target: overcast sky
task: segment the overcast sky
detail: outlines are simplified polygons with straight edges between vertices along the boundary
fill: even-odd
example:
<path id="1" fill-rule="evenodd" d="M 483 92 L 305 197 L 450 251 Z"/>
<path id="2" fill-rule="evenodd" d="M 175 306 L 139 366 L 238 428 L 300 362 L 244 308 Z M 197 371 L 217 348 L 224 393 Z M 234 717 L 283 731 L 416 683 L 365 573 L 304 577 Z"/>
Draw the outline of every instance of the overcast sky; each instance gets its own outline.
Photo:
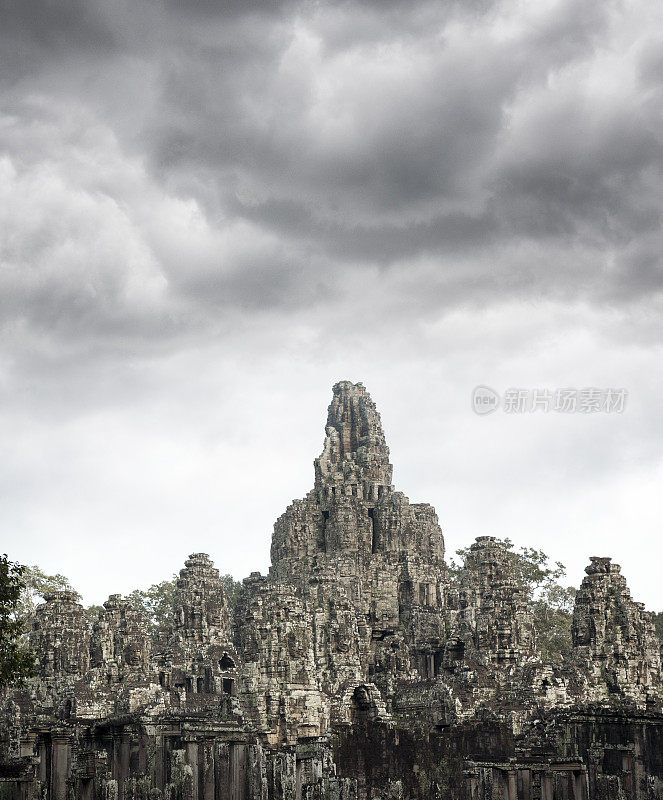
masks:
<path id="1" fill-rule="evenodd" d="M 291 501 L 310 490 L 334 381 L 364 381 L 382 414 L 397 485 L 412 500 L 436 506 L 450 554 L 480 535 L 506 536 L 562 560 L 577 585 L 590 555 L 610 555 L 621 564 L 635 598 L 662 610 L 663 382 L 662 358 L 663 6 L 659 0 L 377 0 L 289 2 L 242 0 L 1 0 L 0 5 L 0 548 L 14 559 L 67 575 L 89 604 L 170 577 L 192 551 L 207 551 L 220 569 L 239 578 L 268 567 L 272 523 Z M 495 389 L 624 388 L 629 393 L 624 413 L 473 413 L 470 394 L 478 383 Z"/>

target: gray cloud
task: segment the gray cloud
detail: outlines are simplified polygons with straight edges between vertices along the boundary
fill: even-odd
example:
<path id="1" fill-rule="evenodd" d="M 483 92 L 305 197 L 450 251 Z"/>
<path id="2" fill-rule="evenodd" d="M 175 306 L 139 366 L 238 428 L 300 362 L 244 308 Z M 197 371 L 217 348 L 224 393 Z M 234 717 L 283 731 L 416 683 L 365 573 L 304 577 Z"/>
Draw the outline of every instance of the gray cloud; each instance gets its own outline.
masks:
<path id="1" fill-rule="evenodd" d="M 637 21 L 642 8 L 564 0 L 524 11 L 509 3 L 310 3 L 226 4 L 171 2 L 52 4 L 7 2 L 4 35 L 11 46 L 2 137 L 15 196 L 7 198 L 11 208 L 32 207 L 27 219 L 9 214 L 3 299 L 5 317 L 18 316 L 58 335 L 131 338 L 186 336 L 216 324 L 220 314 L 290 312 L 345 303 L 349 276 L 376 268 L 405 291 L 399 317 L 447 311 L 459 303 L 479 305 L 542 293 L 601 304 L 651 300 L 660 290 L 661 90 L 658 40 Z M 377 292 L 372 312 L 399 300 Z"/>

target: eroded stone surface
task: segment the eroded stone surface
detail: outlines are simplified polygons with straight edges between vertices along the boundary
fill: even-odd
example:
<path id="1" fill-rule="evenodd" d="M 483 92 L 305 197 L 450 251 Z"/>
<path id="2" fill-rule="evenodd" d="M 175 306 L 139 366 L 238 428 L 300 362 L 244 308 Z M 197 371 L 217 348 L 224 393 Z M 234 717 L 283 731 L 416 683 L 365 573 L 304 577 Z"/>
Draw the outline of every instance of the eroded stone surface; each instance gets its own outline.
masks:
<path id="1" fill-rule="evenodd" d="M 573 645 L 578 659 L 587 670 L 588 678 L 583 694 L 583 701 L 602 701 L 612 696 L 628 698 L 640 707 L 660 707 L 662 694 L 660 648 L 651 617 L 645 610 L 643 604 L 633 601 L 619 565 L 604 557 L 592 557 L 576 599 L 572 628 Z"/>
<path id="2" fill-rule="evenodd" d="M 630 595 L 620 569 L 607 558 L 593 558 L 578 594 L 573 621 L 573 657 L 562 666 L 543 663 L 538 651 L 531 611 L 519 588 L 508 555 L 494 538 L 482 535 L 470 548 L 461 576 L 452 579 L 445 563 L 443 534 L 432 506 L 412 503 L 392 485 L 392 467 L 379 415 L 364 386 L 345 381 L 334 386 L 322 454 L 314 461 L 314 489 L 291 504 L 274 525 L 271 572 L 246 578 L 232 615 L 217 570 L 207 554 L 192 554 L 179 574 L 174 601 L 174 628 L 150 640 L 143 617 L 125 599 L 113 594 L 91 627 L 72 594 L 56 593 L 38 608 L 30 640 L 38 655 L 39 675 L 5 693 L 1 710 L 0 797 L 64 799 L 69 798 L 220 800 L 363 800 L 367 798 L 529 798 L 663 798 L 663 732 L 661 659 L 650 616 Z"/>

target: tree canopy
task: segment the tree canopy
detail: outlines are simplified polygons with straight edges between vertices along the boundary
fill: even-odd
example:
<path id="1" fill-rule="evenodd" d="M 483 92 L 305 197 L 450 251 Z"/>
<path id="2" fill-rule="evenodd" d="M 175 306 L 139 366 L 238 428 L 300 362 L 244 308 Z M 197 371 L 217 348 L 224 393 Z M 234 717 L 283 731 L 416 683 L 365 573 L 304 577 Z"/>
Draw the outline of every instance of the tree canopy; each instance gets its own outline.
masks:
<path id="1" fill-rule="evenodd" d="M 26 587 L 24 576 L 26 570 L 24 566 L 12 561 L 5 554 L 0 557 L 0 689 L 12 682 L 33 674 L 35 664 L 34 655 L 25 645 L 21 638 L 24 630 L 24 620 L 20 616 L 21 599 Z"/>
<path id="2" fill-rule="evenodd" d="M 30 566 L 19 565 L 6 561 L 5 569 L 10 571 L 11 575 L 20 577 L 20 587 L 14 590 L 17 595 L 12 611 L 12 619 L 17 623 L 16 628 L 21 646 L 25 647 L 25 633 L 28 629 L 37 606 L 46 595 L 53 591 L 66 590 L 74 593 L 80 603 L 81 596 L 73 587 L 67 577 L 61 574 L 49 575 L 36 565 Z M 177 574 L 170 578 L 152 585 L 146 589 L 137 589 L 128 594 L 127 598 L 135 608 L 144 614 L 149 631 L 153 636 L 174 626 L 174 596 L 177 579 Z M 230 609 L 234 607 L 240 585 L 230 574 L 220 576 Z M 91 605 L 85 608 L 85 614 L 91 626 L 104 606 L 98 605 Z"/>
<path id="3" fill-rule="evenodd" d="M 47 594 L 53 591 L 67 590 L 74 593 L 80 602 L 81 596 L 75 590 L 65 576 L 60 574 L 50 575 L 46 574 L 39 566 L 22 566 L 21 578 L 22 586 L 16 608 L 16 617 L 23 621 L 29 620 L 33 615 L 37 606 Z"/>
<path id="4" fill-rule="evenodd" d="M 571 654 L 571 623 L 576 589 L 568 585 L 563 585 L 562 581 L 566 574 L 565 566 L 560 562 L 551 562 L 549 556 L 542 550 L 529 547 L 520 547 L 517 551 L 513 542 L 509 538 L 497 540 L 504 546 L 512 562 L 515 578 L 531 606 L 540 651 L 543 658 L 548 661 L 560 662 Z M 459 564 L 452 561 L 451 566 L 452 574 L 458 575 L 461 568 Z M 456 552 L 463 562 L 470 548 L 463 548 Z"/>
<path id="5" fill-rule="evenodd" d="M 177 575 L 173 575 L 171 579 L 154 584 L 145 590 L 137 589 L 126 596 L 133 606 L 144 613 L 150 631 L 154 636 L 160 631 L 174 627 L 174 598 L 177 580 Z M 230 574 L 219 576 L 224 588 L 229 609 L 233 612 L 240 585 Z"/>
<path id="6" fill-rule="evenodd" d="M 128 594 L 127 598 L 135 608 L 143 612 L 151 632 L 172 627 L 174 623 L 174 598 L 177 576 L 173 575 L 171 579 L 165 580 L 151 586 L 147 589 L 137 589 Z"/>

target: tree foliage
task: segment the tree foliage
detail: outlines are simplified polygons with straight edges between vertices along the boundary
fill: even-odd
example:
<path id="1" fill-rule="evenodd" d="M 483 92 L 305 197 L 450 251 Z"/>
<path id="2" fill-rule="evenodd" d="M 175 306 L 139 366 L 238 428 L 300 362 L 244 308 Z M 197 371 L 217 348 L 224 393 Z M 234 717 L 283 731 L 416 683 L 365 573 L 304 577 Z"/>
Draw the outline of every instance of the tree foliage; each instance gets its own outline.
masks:
<path id="1" fill-rule="evenodd" d="M 177 577 L 174 575 L 171 579 L 162 581 L 144 590 L 138 588 L 126 596 L 135 608 L 143 612 L 151 632 L 161 629 L 172 628 L 174 624 L 174 595 Z"/>
<path id="2" fill-rule="evenodd" d="M 20 639 L 24 629 L 24 621 L 20 616 L 20 601 L 25 588 L 24 576 L 26 569 L 23 565 L 9 561 L 7 554 L 0 556 L 0 689 L 12 682 L 33 674 L 35 663 L 34 656 Z"/>
<path id="3" fill-rule="evenodd" d="M 656 634 L 663 648 L 663 611 L 658 612 L 653 612 L 652 615 L 653 620 Z"/>
<path id="4" fill-rule="evenodd" d="M 144 613 L 149 629 L 152 634 L 175 627 L 174 606 L 177 576 L 173 575 L 171 579 L 154 584 L 145 590 L 137 589 L 126 596 L 133 606 Z M 230 574 L 220 576 L 224 589 L 229 608 L 231 612 L 234 608 L 241 584 L 233 579 Z"/>
<path id="5" fill-rule="evenodd" d="M 80 594 L 74 590 L 66 576 L 60 574 L 48 575 L 37 565 L 22 567 L 21 579 L 23 584 L 17 604 L 17 618 L 27 624 L 34 614 L 36 607 L 46 595 L 53 591 L 67 590 L 74 593 L 80 602 Z"/>
<path id="6" fill-rule="evenodd" d="M 104 610 L 102 605 L 93 604 L 84 608 L 84 614 L 87 622 L 90 627 L 92 627 L 99 617 L 100 612 Z"/>
<path id="7" fill-rule="evenodd" d="M 571 624 L 576 588 L 561 583 L 566 574 L 565 566 L 560 562 L 551 562 L 549 557 L 544 551 L 529 547 L 520 547 L 517 551 L 513 542 L 509 538 L 497 540 L 504 546 L 512 563 L 514 576 L 523 594 L 529 603 L 533 614 L 539 649 L 544 660 L 560 662 L 570 655 L 572 649 L 571 642 Z M 451 573 L 458 576 L 461 570 L 459 563 L 451 562 Z M 469 552 L 469 547 L 457 550 L 457 554 L 463 561 Z"/>
<path id="8" fill-rule="evenodd" d="M 539 649 L 544 659 L 553 662 L 561 662 L 570 656 L 572 652 L 571 633 L 571 626 L 576 589 L 571 586 L 563 586 L 559 584 L 550 584 L 542 587 L 540 594 L 533 600 L 532 607 L 535 627 L 537 631 Z"/>
<path id="9" fill-rule="evenodd" d="M 46 595 L 53 591 L 66 590 L 74 593 L 80 603 L 81 595 L 75 591 L 67 577 L 61 574 L 49 575 L 36 566 L 21 566 L 21 578 L 22 584 L 16 606 L 15 618 L 23 623 L 23 631 L 28 629 L 37 606 Z M 172 629 L 174 625 L 174 600 L 177 574 L 171 578 L 152 585 L 147 589 L 137 589 L 126 596 L 132 605 L 144 614 L 150 633 Z M 240 585 L 230 574 L 220 576 L 230 608 L 234 606 Z M 102 605 L 89 605 L 84 611 L 90 626 L 94 623 L 103 609 Z"/>
<path id="10" fill-rule="evenodd" d="M 220 576 L 224 589 L 229 609 L 232 615 L 236 609 L 240 590 L 242 585 L 241 582 L 237 581 L 229 574 L 225 574 Z"/>

